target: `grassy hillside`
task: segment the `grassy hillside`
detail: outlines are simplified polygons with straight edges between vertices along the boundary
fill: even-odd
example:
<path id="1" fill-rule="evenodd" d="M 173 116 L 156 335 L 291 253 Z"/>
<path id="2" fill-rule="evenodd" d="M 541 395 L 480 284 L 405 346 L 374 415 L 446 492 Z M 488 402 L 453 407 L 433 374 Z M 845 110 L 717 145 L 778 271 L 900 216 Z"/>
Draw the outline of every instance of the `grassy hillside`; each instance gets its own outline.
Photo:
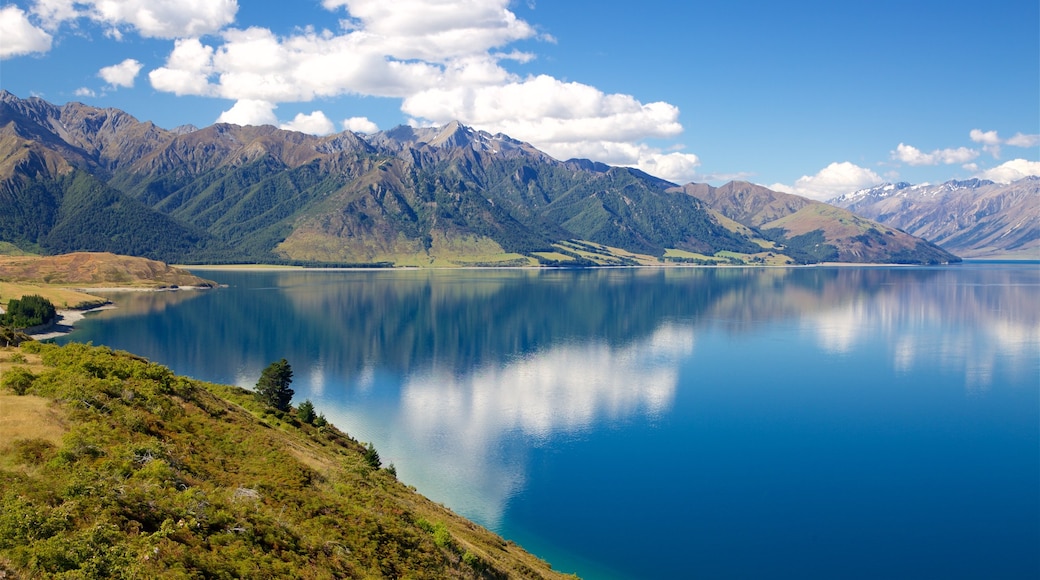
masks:
<path id="1" fill-rule="evenodd" d="M 0 349 L 0 522 L 0 577 L 141 578 L 225 577 L 348 578 L 400 577 L 419 578 L 559 578 L 548 565 L 514 545 L 433 503 L 401 483 L 358 442 L 330 425 L 315 426 L 259 403 L 249 391 L 186 379 L 134 355 L 83 345 L 58 346 L 29 342 L 16 349 Z"/>

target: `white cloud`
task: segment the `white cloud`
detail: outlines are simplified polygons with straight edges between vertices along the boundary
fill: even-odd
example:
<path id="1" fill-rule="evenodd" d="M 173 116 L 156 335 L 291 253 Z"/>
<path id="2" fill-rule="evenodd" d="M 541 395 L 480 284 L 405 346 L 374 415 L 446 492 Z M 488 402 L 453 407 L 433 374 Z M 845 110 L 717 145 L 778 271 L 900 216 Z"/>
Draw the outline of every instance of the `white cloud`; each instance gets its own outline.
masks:
<path id="1" fill-rule="evenodd" d="M 217 32 L 233 22 L 238 9 L 237 0 L 37 0 L 32 11 L 51 29 L 55 29 L 63 22 L 86 18 L 108 27 L 106 34 L 118 40 L 122 38 L 121 28 L 128 27 L 136 31 L 142 36 L 168 39 L 200 36 Z"/>
<path id="2" fill-rule="evenodd" d="M 98 75 L 112 86 L 129 88 L 133 86 L 135 78 L 140 71 L 143 65 L 138 61 L 134 59 L 127 59 L 120 63 L 100 69 Z"/>
<path id="3" fill-rule="evenodd" d="M 900 143 L 895 151 L 891 151 L 892 158 L 913 166 L 947 164 L 963 164 L 971 161 L 978 157 L 978 151 L 964 147 L 953 149 L 934 150 L 930 153 L 925 153 L 912 146 Z"/>
<path id="4" fill-rule="evenodd" d="M 1020 133 L 1016 133 L 1013 137 L 1009 138 L 1005 143 L 1012 146 L 1025 148 L 1036 147 L 1040 142 L 1040 135 L 1034 134 L 1029 135 Z"/>
<path id="5" fill-rule="evenodd" d="M 972 141 L 985 144 L 986 145 L 999 145 L 1001 141 L 998 135 L 997 131 L 990 131 L 984 132 L 978 129 L 972 129 L 969 134 Z"/>
<path id="6" fill-rule="evenodd" d="M 980 129 L 972 129 L 969 134 L 973 142 L 983 143 L 983 150 L 989 153 L 995 158 L 999 158 L 1001 149 L 1001 140 L 996 130 L 982 132 Z"/>
<path id="7" fill-rule="evenodd" d="M 231 30 L 224 33 L 224 43 L 214 48 L 195 39 L 178 42 L 165 65 L 149 74 L 154 88 L 175 93 L 277 102 L 297 102 L 348 94 L 394 97 L 401 97 L 436 83 L 442 73 L 441 68 L 427 63 L 395 61 L 366 45 L 367 37 L 362 32 L 342 36 L 306 31 L 290 37 L 280 38 L 267 29 L 250 28 L 245 30 Z"/>
<path id="8" fill-rule="evenodd" d="M 590 85 L 562 81 L 546 75 L 522 78 L 502 68 L 501 59 L 528 60 L 532 56 L 521 52 L 488 52 L 511 42 L 536 35 L 533 29 L 506 9 L 509 0 L 446 0 L 436 3 L 407 0 L 390 6 L 371 0 L 327 0 L 322 4 L 329 9 L 346 8 L 352 18 L 342 34 L 306 29 L 282 38 L 266 28 L 233 29 L 222 32 L 223 43 L 208 47 L 196 39 L 179 41 L 164 66 L 149 74 L 153 87 L 161 91 L 273 103 L 300 102 L 346 94 L 403 98 L 401 109 L 418 125 L 437 125 L 456 120 L 477 128 L 527 141 L 558 158 L 585 157 L 609 163 L 634 166 L 666 179 L 680 182 L 691 179 L 700 160 L 693 154 L 665 153 L 641 142 L 649 138 L 674 138 L 682 132 L 678 108 L 666 102 L 642 103 L 628 94 L 607 94 Z"/>
<path id="9" fill-rule="evenodd" d="M 76 19 L 82 16 L 81 11 L 77 9 L 75 0 L 36 0 L 31 7 L 31 12 L 40 19 L 46 29 L 54 31 L 62 22 Z"/>
<path id="10" fill-rule="evenodd" d="M 351 16 L 355 18 L 372 45 L 381 46 L 387 54 L 401 60 L 418 59 L 433 62 L 444 62 L 450 59 L 476 54 L 536 35 L 534 28 L 507 9 L 511 0 L 440 0 L 434 3 L 427 0 L 397 0 L 391 3 L 384 0 L 324 0 L 323 5 L 330 11 L 344 6 Z"/>
<path id="11" fill-rule="evenodd" d="M 775 190 L 822 201 L 832 199 L 840 195 L 882 183 L 883 178 L 871 170 L 863 168 L 849 162 L 834 162 L 812 176 L 804 176 L 798 179 L 793 186 L 777 183 L 768 187 Z"/>
<path id="12" fill-rule="evenodd" d="M 699 159 L 696 155 L 675 152 L 671 153 L 660 153 L 654 150 L 648 150 L 641 157 L 636 167 L 649 174 L 679 184 L 684 184 L 694 181 L 697 175 L 696 168 L 701 164 Z"/>
<path id="13" fill-rule="evenodd" d="M 5 59 L 17 56 L 50 51 L 52 43 L 52 38 L 50 34 L 32 24 L 24 11 L 13 5 L 8 5 L 0 9 L 0 59 Z"/>
<path id="14" fill-rule="evenodd" d="M 1005 144 L 1012 146 L 1026 148 L 1036 147 L 1040 142 L 1040 135 L 1034 134 L 1024 134 L 1019 132 L 1010 138 L 1004 140 L 1000 138 L 997 131 L 988 131 L 984 132 L 978 129 L 972 129 L 969 135 L 972 140 L 984 144 L 984 150 L 992 154 L 994 158 L 999 158 L 1001 151 L 1001 145 Z"/>
<path id="15" fill-rule="evenodd" d="M 213 48 L 204 45 L 197 39 L 184 39 L 175 41 L 175 47 L 168 58 L 165 66 L 149 72 L 149 79 L 153 87 L 158 90 L 173 93 L 179 96 L 188 95 L 210 96 L 216 93 L 209 82 L 209 77 L 214 73 L 213 60 Z"/>
<path id="16" fill-rule="evenodd" d="M 251 125 L 277 125 L 277 119 L 274 113 L 276 105 L 270 102 L 260 100 L 244 99 L 236 102 L 231 109 L 222 113 L 217 119 L 217 123 L 230 123 L 244 126 Z"/>
<path id="17" fill-rule="evenodd" d="M 978 177 L 1002 183 L 1009 183 L 1030 176 L 1040 176 L 1040 162 L 1021 159 L 1015 159 L 1006 162 L 997 167 L 981 172 Z"/>
<path id="18" fill-rule="evenodd" d="M 593 141 L 626 142 L 653 137 L 674 137 L 681 133 L 682 127 L 678 120 L 679 108 L 664 102 L 642 104 L 632 96 L 620 94 L 606 94 L 591 86 L 574 82 L 566 83 L 545 74 L 501 85 L 437 87 L 408 96 L 401 107 L 405 113 L 439 123 L 457 120 L 481 128 L 493 128 L 516 138 L 538 144 L 589 142 Z"/>
<path id="19" fill-rule="evenodd" d="M 342 125 L 345 130 L 347 130 L 358 133 L 365 133 L 369 134 L 378 132 L 379 130 L 377 125 L 366 117 L 352 117 L 343 121 Z"/>
<path id="20" fill-rule="evenodd" d="M 282 129 L 300 132 L 315 135 L 326 135 L 335 132 L 335 124 L 321 111 L 315 111 L 309 115 L 301 113 L 297 114 L 293 121 L 279 125 Z"/>
<path id="21" fill-rule="evenodd" d="M 80 87 L 74 91 L 75 96 L 80 97 L 96 97 L 96 92 L 90 88 L 84 87 Z"/>

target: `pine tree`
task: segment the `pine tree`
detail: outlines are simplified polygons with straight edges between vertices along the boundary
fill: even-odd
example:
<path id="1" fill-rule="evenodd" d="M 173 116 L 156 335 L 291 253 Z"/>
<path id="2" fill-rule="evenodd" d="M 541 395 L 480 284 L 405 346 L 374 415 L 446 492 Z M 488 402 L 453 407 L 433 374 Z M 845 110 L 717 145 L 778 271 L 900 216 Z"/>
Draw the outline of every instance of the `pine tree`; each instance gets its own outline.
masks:
<path id="1" fill-rule="evenodd" d="M 284 358 L 279 361 L 272 363 L 265 368 L 256 386 L 255 392 L 258 399 L 270 406 L 283 411 L 288 410 L 294 392 L 290 387 L 292 380 L 292 368 Z"/>
<path id="2" fill-rule="evenodd" d="M 297 407 L 296 413 L 299 420 L 308 424 L 313 424 L 316 418 L 315 410 L 313 405 L 309 399 L 306 400 Z"/>
<path id="3" fill-rule="evenodd" d="M 370 442 L 367 446 L 364 455 L 365 460 L 372 468 L 377 469 L 381 467 L 381 459 L 373 444 Z"/>

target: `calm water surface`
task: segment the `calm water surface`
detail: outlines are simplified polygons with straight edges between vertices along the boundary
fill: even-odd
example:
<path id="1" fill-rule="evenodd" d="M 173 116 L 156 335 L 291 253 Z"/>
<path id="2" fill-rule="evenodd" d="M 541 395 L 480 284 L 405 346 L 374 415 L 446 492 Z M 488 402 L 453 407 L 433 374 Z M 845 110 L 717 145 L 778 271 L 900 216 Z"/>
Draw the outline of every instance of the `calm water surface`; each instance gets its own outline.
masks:
<path id="1" fill-rule="evenodd" d="M 557 568 L 591 578 L 762 577 L 867 578 L 1040 578 L 1040 265 L 969 264 L 945 268 L 672 269 L 544 271 L 199 272 L 229 286 L 216 291 L 115 295 L 118 309 L 91 316 L 69 338 L 133 351 L 195 378 L 252 387 L 266 364 L 285 356 L 295 370 L 296 403 L 309 397 L 329 419 L 362 441 L 371 441 L 404 482 L 547 559 Z"/>

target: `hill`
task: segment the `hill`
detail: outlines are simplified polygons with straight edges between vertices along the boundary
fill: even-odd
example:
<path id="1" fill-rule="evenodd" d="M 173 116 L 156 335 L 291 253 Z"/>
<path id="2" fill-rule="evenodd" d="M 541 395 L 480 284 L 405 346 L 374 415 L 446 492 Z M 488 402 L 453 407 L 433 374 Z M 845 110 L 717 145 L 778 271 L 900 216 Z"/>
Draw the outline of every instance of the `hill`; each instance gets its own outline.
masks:
<path id="1" fill-rule="evenodd" d="M 775 247 L 755 232 L 721 217 L 697 197 L 638 170 L 579 160 L 559 161 L 525 143 L 453 123 L 435 128 L 400 127 L 364 137 L 350 132 L 320 137 L 280 129 L 217 124 L 203 129 L 168 131 L 114 109 L 99 109 L 72 102 L 59 107 L 37 98 L 22 99 L 0 90 L 0 202 L 15 209 L 0 220 L 0 239 L 24 249 L 53 253 L 87 249 L 137 255 L 179 263 L 273 262 L 336 265 L 414 265 L 418 266 L 602 264 L 661 263 L 666 257 L 693 256 L 712 262 L 762 262 Z M 856 258 L 878 255 L 881 261 L 899 261 L 882 249 Z M 594 252 L 575 251 L 590 244 Z"/>
<path id="2" fill-rule="evenodd" d="M 8 282 L 47 284 L 85 288 L 94 287 L 149 288 L 159 289 L 177 287 L 211 288 L 217 285 L 213 282 L 194 275 L 186 271 L 155 260 L 100 252 L 77 252 L 54 256 L 0 256 L 0 280 Z"/>
<path id="3" fill-rule="evenodd" d="M 843 262 L 935 264 L 961 261 L 958 257 L 933 244 L 899 230 L 856 215 L 845 209 L 793 195 L 770 190 L 764 187 L 745 182 L 732 182 L 718 188 L 703 184 L 689 184 L 681 190 L 703 201 L 709 207 L 727 217 L 756 230 L 779 246 L 778 250 L 804 263 L 823 262 Z"/>
<path id="4" fill-rule="evenodd" d="M 834 199 L 830 203 L 931 241 L 964 257 L 999 259 L 1040 259 L 1040 178 L 1028 177 L 1008 184 L 976 179 L 932 185 L 912 185 L 907 183 L 885 184 L 844 195 Z"/>
<path id="5" fill-rule="evenodd" d="M 0 349 L 3 380 L 0 458 L 0 576 L 126 578 L 219 577 L 356 578 L 389 577 L 432 578 L 561 578 L 544 563 L 516 546 L 433 503 L 395 479 L 392 469 L 379 467 L 378 455 L 332 426 L 303 423 L 296 414 L 263 406 L 249 391 L 177 377 L 166 368 L 126 353 L 77 344 L 61 347 L 29 341 L 18 350 Z"/>

